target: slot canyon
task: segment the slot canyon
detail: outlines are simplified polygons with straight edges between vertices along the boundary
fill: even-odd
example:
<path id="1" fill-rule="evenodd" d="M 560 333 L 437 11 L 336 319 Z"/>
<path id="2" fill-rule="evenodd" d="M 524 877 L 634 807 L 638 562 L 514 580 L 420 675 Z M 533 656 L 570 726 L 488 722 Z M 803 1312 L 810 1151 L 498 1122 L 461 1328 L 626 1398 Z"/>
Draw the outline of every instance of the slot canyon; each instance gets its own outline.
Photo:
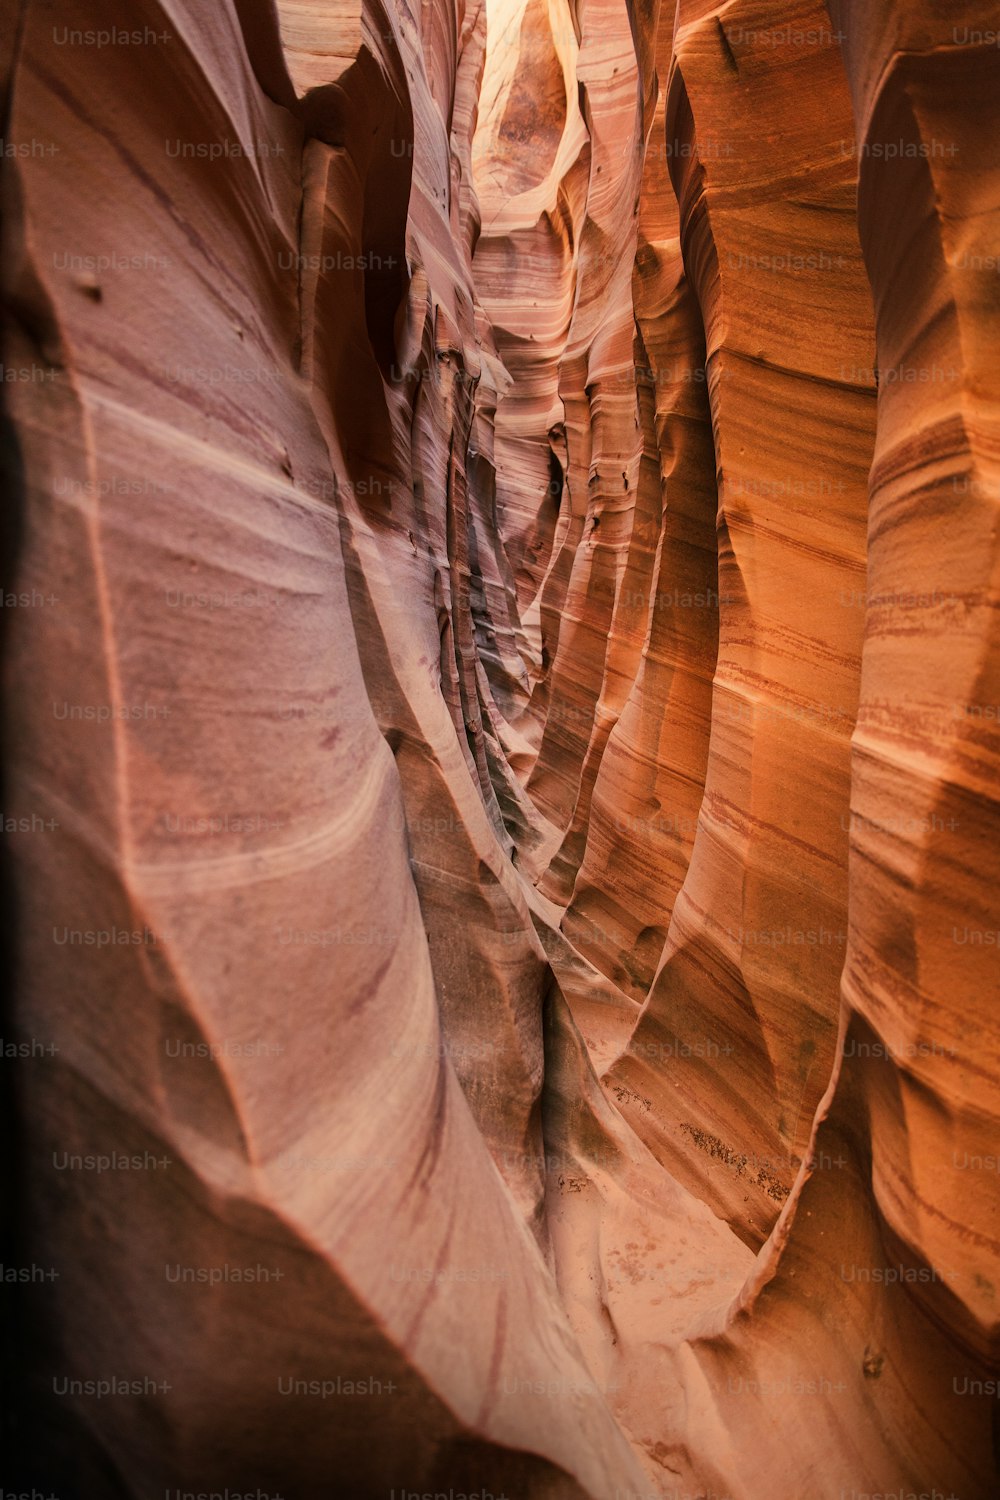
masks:
<path id="1" fill-rule="evenodd" d="M 11 1171 L 3 1265 L 8 1377 L 3 1500 L 748 1500 L 991 1500 L 1000 1478 L 1000 3 L 966 0 L 92 0 L 6 0 L 3 31 L 4 892 L 4 1104 Z"/>

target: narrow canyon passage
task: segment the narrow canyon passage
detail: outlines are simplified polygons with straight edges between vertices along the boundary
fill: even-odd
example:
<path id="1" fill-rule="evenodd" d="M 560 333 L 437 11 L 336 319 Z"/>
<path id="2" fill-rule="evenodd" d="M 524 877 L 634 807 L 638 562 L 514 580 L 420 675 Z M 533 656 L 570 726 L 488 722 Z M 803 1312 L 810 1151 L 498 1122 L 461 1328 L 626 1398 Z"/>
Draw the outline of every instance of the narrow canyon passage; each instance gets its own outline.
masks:
<path id="1" fill-rule="evenodd" d="M 2 382 L 9 552 L 4 587 L 6 885 L 12 998 L 3 1030 L 17 1215 L 3 1252 L 11 1389 L 5 1490 L 84 1500 L 340 1500 L 583 1500 L 987 1500 L 999 1481 L 1000 1059 L 1000 5 L 962 0 L 794 0 L 133 0 L 126 23 L 102 0 L 11 0 L 4 77 Z"/>

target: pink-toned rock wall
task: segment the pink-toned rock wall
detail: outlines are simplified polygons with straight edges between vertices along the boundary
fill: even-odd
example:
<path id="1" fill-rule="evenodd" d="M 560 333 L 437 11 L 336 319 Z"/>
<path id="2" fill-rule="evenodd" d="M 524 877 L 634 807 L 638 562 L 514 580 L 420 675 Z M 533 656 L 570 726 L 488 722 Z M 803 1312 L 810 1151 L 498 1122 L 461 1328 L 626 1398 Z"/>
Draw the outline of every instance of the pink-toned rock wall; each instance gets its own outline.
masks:
<path id="1" fill-rule="evenodd" d="M 316 1497 L 404 1495 L 779 1500 L 994 1494 L 998 1267 L 998 883 L 997 416 L 1000 18 L 988 4 L 588 0 L 136 2 L 125 21 L 100 0 L 11 5 L 2 156 L 5 457 L 9 546 L 4 615 L 12 1005 L 4 1031 L 20 1225 L 4 1252 L 13 1375 L 9 1491 L 148 1500 L 190 1492 Z"/>

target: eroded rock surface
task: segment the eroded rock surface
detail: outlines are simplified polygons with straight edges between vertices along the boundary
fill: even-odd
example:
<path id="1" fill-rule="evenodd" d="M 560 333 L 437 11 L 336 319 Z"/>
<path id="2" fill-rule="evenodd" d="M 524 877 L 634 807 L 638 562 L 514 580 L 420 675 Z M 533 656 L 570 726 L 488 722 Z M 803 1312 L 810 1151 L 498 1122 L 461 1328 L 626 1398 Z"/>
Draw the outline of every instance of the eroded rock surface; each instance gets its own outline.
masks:
<path id="1" fill-rule="evenodd" d="M 9 863 L 16 995 L 4 1050 L 16 1106 L 21 1223 L 8 1253 L 17 1381 L 9 1489 L 154 1500 L 174 1491 L 371 1497 L 430 1491 L 534 1497 L 791 1500 L 936 1493 L 975 1500 L 995 1493 L 1000 1028 L 998 506 L 1000 494 L 1000 15 L 988 4 L 587 0 L 135 2 L 125 23 L 108 4 L 22 0 L 11 19 L 3 155 L 4 370 L 12 554 L 5 585 Z"/>

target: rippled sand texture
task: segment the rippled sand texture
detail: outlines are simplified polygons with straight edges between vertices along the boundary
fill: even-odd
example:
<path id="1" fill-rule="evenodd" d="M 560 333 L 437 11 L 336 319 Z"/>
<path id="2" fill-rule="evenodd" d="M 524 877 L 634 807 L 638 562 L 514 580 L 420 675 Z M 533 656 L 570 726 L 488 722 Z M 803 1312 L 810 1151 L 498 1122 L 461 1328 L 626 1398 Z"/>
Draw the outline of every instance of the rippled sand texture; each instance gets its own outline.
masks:
<path id="1" fill-rule="evenodd" d="M 998 540 L 1000 481 L 1000 14 L 987 4 L 588 0 L 344 0 L 134 0 L 126 21 L 111 4 L 22 0 L 11 20 L 3 162 L 5 373 L 15 603 L 5 608 L 10 872 L 17 931 L 11 1072 L 22 1128 L 20 1263 L 56 1273 L 12 1290 L 26 1393 L 14 1419 L 29 1460 L 10 1483 L 111 1500 L 257 1490 L 289 1500 L 434 1491 L 527 1500 L 859 1500 L 876 1493 L 986 1500 L 997 1488 L 1000 883 Z M 73 41 L 96 26 L 142 32 L 141 41 Z"/>

